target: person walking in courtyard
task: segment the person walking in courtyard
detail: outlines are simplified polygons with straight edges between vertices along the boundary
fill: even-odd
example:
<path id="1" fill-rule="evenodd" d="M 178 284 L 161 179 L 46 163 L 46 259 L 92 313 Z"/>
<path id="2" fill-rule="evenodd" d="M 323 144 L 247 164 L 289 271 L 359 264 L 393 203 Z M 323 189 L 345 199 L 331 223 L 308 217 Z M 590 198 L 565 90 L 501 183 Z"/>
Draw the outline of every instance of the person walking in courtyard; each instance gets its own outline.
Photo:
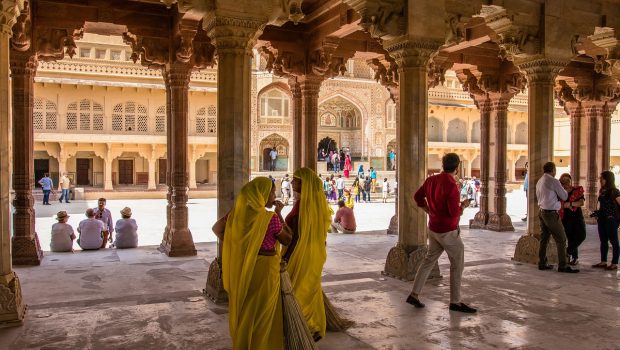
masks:
<path id="1" fill-rule="evenodd" d="M 439 174 L 428 177 L 414 195 L 414 199 L 418 207 L 425 211 L 429 215 L 428 228 L 428 251 L 416 274 L 412 291 L 406 301 L 419 309 L 425 306 L 419 299 L 420 293 L 432 269 L 445 249 L 450 261 L 450 299 L 449 310 L 467 313 L 474 313 L 478 311 L 461 302 L 461 279 L 464 266 L 464 245 L 460 236 L 459 221 L 464 209 L 470 205 L 469 200 L 460 201 L 460 195 L 456 180 L 456 176 L 460 163 L 459 155 L 453 153 L 448 153 L 442 159 L 442 165 L 443 171 Z"/>
<path id="2" fill-rule="evenodd" d="M 387 203 L 387 198 L 390 191 L 390 186 L 387 178 L 384 178 L 384 180 L 382 184 L 382 197 L 383 203 Z"/>
<path id="3" fill-rule="evenodd" d="M 574 185 L 573 187 L 571 175 L 564 172 L 559 180 L 563 187 L 568 192 L 568 199 L 562 202 L 562 208 L 559 213 L 564 227 L 568 242 L 567 253 L 569 260 L 569 265 L 576 265 L 578 262 L 578 248 L 586 237 L 586 227 L 581 207 L 583 206 L 585 201 L 584 194 L 584 190 L 582 186 Z"/>
<path id="4" fill-rule="evenodd" d="M 360 178 L 356 177 L 351 188 L 352 195 L 354 196 L 356 204 L 360 202 L 360 186 L 359 179 Z"/>
<path id="5" fill-rule="evenodd" d="M 321 285 L 321 277 L 324 264 L 326 260 L 326 240 L 333 212 L 328 203 L 322 199 L 322 190 L 320 181 L 313 170 L 306 168 L 302 168 L 295 171 L 292 183 L 292 187 L 298 198 L 289 214 L 286 218 L 286 222 L 293 232 L 293 240 L 284 253 L 283 259 L 288 262 L 288 268 L 294 292 L 314 339 L 318 340 L 325 336 L 327 322 L 326 318 L 324 297 Z"/>
<path id="6" fill-rule="evenodd" d="M 85 214 L 87 218 L 81 221 L 78 226 L 77 230 L 79 234 L 77 241 L 82 250 L 97 250 L 105 247 L 105 241 L 102 234 L 104 230 L 104 225 L 102 221 L 95 218 L 95 210 L 91 208 L 86 210 Z"/>
<path id="7" fill-rule="evenodd" d="M 269 154 L 271 162 L 270 163 L 270 171 L 275 171 L 278 153 L 275 147 L 273 147 Z"/>
<path id="8" fill-rule="evenodd" d="M 358 168 L 357 174 L 360 179 L 363 179 L 365 176 L 365 172 L 363 164 L 360 164 Z"/>
<path id="9" fill-rule="evenodd" d="M 112 242 L 112 235 L 114 232 L 114 226 L 112 217 L 111 213 L 109 209 L 105 208 L 107 202 L 105 198 L 99 198 L 98 203 L 98 207 L 94 208 L 95 218 L 103 223 L 103 227 L 102 234 L 103 240 L 101 248 L 105 248 L 108 241 Z"/>
<path id="10" fill-rule="evenodd" d="M 116 233 L 113 245 L 119 249 L 136 248 L 138 245 L 138 236 L 137 232 L 138 226 L 135 220 L 131 218 L 132 214 L 131 208 L 125 207 L 120 211 L 121 219 L 117 220 L 115 228 Z"/>
<path id="11" fill-rule="evenodd" d="M 601 188 L 599 192 L 598 203 L 598 210 L 593 214 L 597 217 L 598 231 L 600 243 L 601 262 L 592 266 L 595 268 L 603 268 L 609 270 L 618 270 L 619 251 L 618 230 L 620 222 L 620 191 L 616 187 L 614 174 L 610 171 L 605 171 L 601 173 L 599 180 Z M 607 265 L 609 245 L 612 244 L 612 260 L 610 265 Z"/>
<path id="12" fill-rule="evenodd" d="M 339 153 L 339 169 L 343 171 L 344 171 L 344 167 L 346 162 L 346 157 L 345 153 L 343 149 L 341 149 Z"/>
<path id="13" fill-rule="evenodd" d="M 232 210 L 216 222 L 212 229 L 222 242 L 222 276 L 224 289 L 228 292 L 229 318 L 229 328 L 234 350 L 284 350 L 284 331 L 281 288 L 280 287 L 280 263 L 279 244 L 288 245 L 291 241 L 291 231 L 284 223 L 281 212 L 284 205 L 276 199 L 275 185 L 266 177 L 257 177 L 242 187 Z M 266 210 L 275 206 L 275 212 Z"/>
<path id="14" fill-rule="evenodd" d="M 390 150 L 389 157 L 390 164 L 389 165 L 389 169 L 391 170 L 395 170 L 396 164 L 396 155 L 394 151 L 395 150 Z"/>
<path id="15" fill-rule="evenodd" d="M 58 222 L 52 225 L 51 234 L 50 250 L 53 252 L 73 252 L 73 242 L 76 238 L 74 231 L 72 226 L 67 223 L 69 216 L 66 211 L 59 211 L 56 216 L 56 219 Z"/>
<path id="16" fill-rule="evenodd" d="M 69 177 L 68 177 L 66 173 L 63 173 L 61 178 L 59 182 L 60 182 L 59 186 L 60 185 L 61 194 L 59 201 L 61 204 L 64 198 L 65 202 L 66 203 L 70 203 L 69 201 L 70 187 L 71 182 Z"/>
<path id="17" fill-rule="evenodd" d="M 350 175 L 350 171 L 352 170 L 351 159 L 350 155 L 347 154 L 345 157 L 344 168 L 343 167 L 344 172 L 344 176 L 348 179 Z"/>
<path id="18" fill-rule="evenodd" d="M 525 172 L 523 187 L 526 198 L 526 212 L 525 216 L 521 219 L 524 223 L 525 222 L 527 221 L 527 212 L 528 204 L 527 206 L 528 198 L 529 179 L 528 166 L 528 162 L 525 163 L 525 167 L 524 174 Z"/>
<path id="19" fill-rule="evenodd" d="M 376 193 L 377 179 L 377 175 L 376 170 L 372 167 L 370 167 L 370 173 L 371 185 L 371 189 L 372 193 Z"/>
<path id="20" fill-rule="evenodd" d="M 340 174 L 338 177 L 336 181 L 336 188 L 338 192 L 338 200 L 343 198 L 344 191 L 345 187 L 345 181 Z"/>
<path id="21" fill-rule="evenodd" d="M 371 181 L 369 177 L 367 175 L 363 184 L 363 188 L 364 192 L 363 191 L 364 197 L 364 202 L 371 202 Z"/>
<path id="22" fill-rule="evenodd" d="M 339 208 L 330 227 L 330 233 L 338 233 L 351 234 L 355 233 L 356 229 L 356 222 L 354 212 L 352 208 L 346 206 L 345 201 L 341 200 L 337 203 Z"/>
<path id="23" fill-rule="evenodd" d="M 287 173 L 282 180 L 281 183 L 281 188 L 283 203 L 284 205 L 288 205 L 290 196 L 291 196 L 290 181 L 289 176 Z"/>
<path id="24" fill-rule="evenodd" d="M 548 242 L 552 235 L 557 246 L 558 262 L 558 272 L 576 273 L 580 271 L 568 266 L 566 250 L 566 235 L 560 217 L 559 212 L 561 208 L 561 201 L 566 201 L 568 198 L 568 194 L 559 181 L 555 178 L 556 172 L 556 165 L 552 162 L 546 162 L 543 167 L 544 175 L 537 181 L 536 188 L 536 197 L 538 200 L 540 225 L 542 231 L 540 240 L 538 270 L 546 270 L 553 269 L 552 265 L 547 264 L 547 259 L 546 255 Z"/>
<path id="25" fill-rule="evenodd" d="M 45 173 L 43 178 L 42 178 L 37 182 L 41 185 L 43 193 L 43 205 L 51 205 L 49 202 L 49 197 L 53 187 L 53 182 L 48 173 Z"/>

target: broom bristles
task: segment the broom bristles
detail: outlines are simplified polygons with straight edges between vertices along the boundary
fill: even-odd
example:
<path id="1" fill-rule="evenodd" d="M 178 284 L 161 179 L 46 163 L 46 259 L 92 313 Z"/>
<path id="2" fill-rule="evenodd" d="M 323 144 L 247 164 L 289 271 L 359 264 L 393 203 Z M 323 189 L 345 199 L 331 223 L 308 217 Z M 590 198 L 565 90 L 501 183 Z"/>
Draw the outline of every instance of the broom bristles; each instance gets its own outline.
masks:
<path id="1" fill-rule="evenodd" d="M 352 326 L 354 322 L 348 319 L 340 317 L 336 309 L 333 305 L 329 300 L 323 291 L 323 297 L 326 316 L 327 326 L 327 330 L 333 332 L 342 332 L 346 330 Z"/>
<path id="2" fill-rule="evenodd" d="M 293 289 L 289 274 L 286 269 L 286 262 L 282 261 L 280 273 L 281 281 L 281 287 L 284 325 L 285 349 L 290 350 L 318 350 L 308 327 L 304 316 L 294 295 Z"/>

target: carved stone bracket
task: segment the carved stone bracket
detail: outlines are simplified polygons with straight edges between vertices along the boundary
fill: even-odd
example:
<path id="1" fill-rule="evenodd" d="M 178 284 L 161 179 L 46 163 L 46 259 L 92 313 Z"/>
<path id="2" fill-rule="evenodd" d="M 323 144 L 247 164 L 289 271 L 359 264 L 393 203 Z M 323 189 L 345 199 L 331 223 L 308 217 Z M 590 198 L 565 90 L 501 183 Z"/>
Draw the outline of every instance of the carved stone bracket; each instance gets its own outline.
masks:
<path id="1" fill-rule="evenodd" d="M 537 58 L 521 62 L 515 62 L 515 64 L 526 76 L 528 83 L 548 83 L 553 84 L 558 74 L 568 65 L 568 61 L 562 59 L 544 58 Z"/>
<path id="2" fill-rule="evenodd" d="M 431 58 L 436 55 L 441 45 L 440 42 L 430 40 L 404 37 L 400 37 L 393 40 L 384 41 L 384 47 L 393 58 L 400 69 L 412 67 L 424 67 L 428 68 Z"/>
<path id="3" fill-rule="evenodd" d="M 361 15 L 360 26 L 364 31 L 369 33 L 372 37 L 377 38 L 390 39 L 404 34 L 406 30 L 406 20 L 405 1 L 399 0 L 342 0 Z"/>
<path id="4" fill-rule="evenodd" d="M 15 24 L 21 12 L 24 8 L 24 0 L 2 0 L 0 3 L 0 31 L 5 34 L 12 36 L 12 28 Z"/>

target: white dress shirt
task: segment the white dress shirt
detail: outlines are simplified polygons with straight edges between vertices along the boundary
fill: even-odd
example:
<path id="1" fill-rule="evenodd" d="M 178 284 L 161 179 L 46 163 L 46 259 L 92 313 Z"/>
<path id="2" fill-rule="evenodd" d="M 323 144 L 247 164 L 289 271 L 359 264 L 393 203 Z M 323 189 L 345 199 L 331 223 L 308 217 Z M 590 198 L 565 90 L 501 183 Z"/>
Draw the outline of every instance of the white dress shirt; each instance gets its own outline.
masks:
<path id="1" fill-rule="evenodd" d="M 536 185 L 536 195 L 540 209 L 547 210 L 552 210 L 559 211 L 561 208 L 560 200 L 564 201 L 568 198 L 568 194 L 559 181 L 549 174 L 545 173 L 538 181 Z"/>

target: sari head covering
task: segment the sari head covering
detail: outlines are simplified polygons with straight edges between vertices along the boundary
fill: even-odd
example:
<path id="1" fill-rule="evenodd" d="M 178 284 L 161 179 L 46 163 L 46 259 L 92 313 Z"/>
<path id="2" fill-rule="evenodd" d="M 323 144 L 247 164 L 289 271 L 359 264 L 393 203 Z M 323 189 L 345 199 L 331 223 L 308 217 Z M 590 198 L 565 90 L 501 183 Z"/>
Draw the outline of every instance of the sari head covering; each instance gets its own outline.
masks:
<path id="1" fill-rule="evenodd" d="M 323 338 L 325 335 L 326 321 L 321 282 L 323 266 L 326 260 L 326 244 L 327 233 L 330 226 L 333 211 L 325 199 L 322 182 L 313 170 L 305 167 L 295 171 L 294 176 L 302 181 L 299 212 L 298 239 L 292 255 L 289 260 L 287 269 L 291 278 L 295 294 L 312 333 L 318 332 Z"/>
<path id="2" fill-rule="evenodd" d="M 248 348 L 267 349 L 259 344 L 267 340 L 257 341 L 253 338 L 270 332 L 271 322 L 254 322 L 253 318 L 257 318 L 256 309 L 267 313 L 271 310 L 275 310 L 280 302 L 279 278 L 278 269 L 280 257 L 259 257 L 263 258 L 275 258 L 276 273 L 278 286 L 276 291 L 262 292 L 260 287 L 256 290 L 250 290 L 256 287 L 257 281 L 264 280 L 268 276 L 253 276 L 257 273 L 264 273 L 263 263 L 257 264 L 259 250 L 268 228 L 269 223 L 274 213 L 265 209 L 273 185 L 271 180 L 266 177 L 257 177 L 244 186 L 241 190 L 235 202 L 235 206 L 228 215 L 223 242 L 222 261 L 222 269 L 223 285 L 229 296 L 229 327 L 234 349 L 244 349 Z"/>

